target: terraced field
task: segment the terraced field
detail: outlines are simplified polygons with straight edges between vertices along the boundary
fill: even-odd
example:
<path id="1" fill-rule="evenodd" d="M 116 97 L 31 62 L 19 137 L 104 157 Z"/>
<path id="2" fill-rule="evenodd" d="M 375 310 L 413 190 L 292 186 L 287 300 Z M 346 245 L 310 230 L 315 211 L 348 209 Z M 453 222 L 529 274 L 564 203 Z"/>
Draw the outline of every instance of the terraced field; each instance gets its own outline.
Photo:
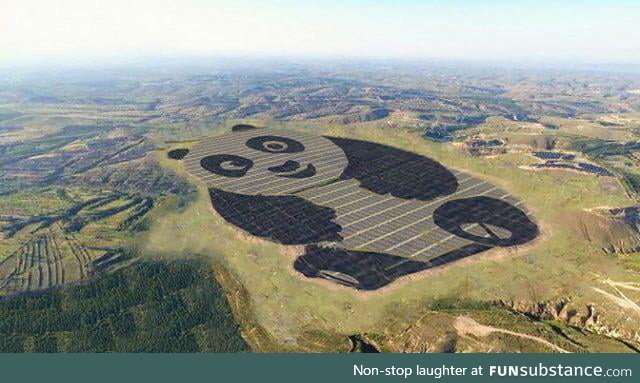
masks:
<path id="1" fill-rule="evenodd" d="M 640 111 L 639 79 L 629 74 L 535 73 L 427 67 L 364 67 L 353 70 L 343 66 L 287 70 L 222 68 L 201 73 L 150 70 L 140 79 L 125 71 L 73 74 L 66 77 L 26 79 L 0 77 L 0 296 L 0 349 L 4 351 L 202 351 L 247 350 L 236 329 L 255 351 L 346 351 L 364 349 L 404 352 L 441 351 L 638 351 L 637 290 L 640 175 Z M 394 178 L 386 160 L 331 155 L 311 168 L 256 155 L 254 165 L 266 159 L 266 169 L 287 175 L 332 173 L 311 184 L 298 178 L 269 180 L 264 173 L 223 182 L 210 174 L 210 168 L 237 174 L 243 164 L 209 159 L 202 173 L 200 159 L 186 165 L 203 183 L 192 182 L 179 161 L 189 155 L 178 151 L 170 161 L 164 148 L 197 150 L 197 141 L 229 131 L 236 123 L 295 130 L 295 137 L 330 137 L 337 142 L 367 142 L 431 159 L 449 169 L 450 177 L 426 162 L 415 162 Z M 477 209 L 477 204 L 450 204 L 451 185 L 458 185 L 456 199 L 491 197 L 517 207 L 539 226 L 539 235 L 530 245 L 488 250 L 436 269 L 425 270 L 372 292 L 343 287 L 354 280 L 334 272 L 347 263 L 355 273 L 369 266 L 392 270 L 398 256 L 408 265 L 443 262 L 442 252 L 467 245 L 467 239 L 502 240 L 508 234 L 497 225 L 449 220 L 454 212 Z M 261 194 L 286 214 L 255 214 L 251 200 L 236 198 L 245 220 L 262 228 L 268 242 L 249 237 L 211 209 L 212 197 L 222 199 L 221 192 Z M 590 166 L 566 170 L 531 170 L 540 161 L 529 154 L 541 152 L 575 154 L 576 163 Z M 333 145 L 317 138 L 299 160 L 315 162 Z M 305 250 L 290 238 L 307 234 L 309 228 L 328 231 Z M 186 272 L 171 262 L 186 257 L 203 259 L 207 265 Z M 140 257 L 159 259 L 172 270 L 159 271 L 156 266 L 135 268 Z M 275 196 L 320 202 L 323 209 L 307 209 L 309 204 L 277 203 Z M 373 170 L 355 172 L 349 163 L 361 161 Z M 290 224 L 298 212 L 308 216 L 305 225 Z M 189 287 L 180 283 L 196 275 L 206 277 Z M 216 282 L 206 271 L 211 264 L 224 264 L 224 270 L 214 267 Z M 234 316 L 225 307 L 217 283 L 224 290 Z M 283 149 L 269 140 L 257 143 L 271 150 Z M 339 239 L 350 251 L 328 246 Z M 210 153 L 244 155 L 254 148 L 243 145 L 241 153 Z M 415 179 L 440 181 L 420 184 L 415 195 Z M 111 296 L 105 286 L 119 286 Z M 451 207 L 448 213 L 431 201 Z M 341 286 L 320 278 L 337 278 Z"/>
<path id="2" fill-rule="evenodd" d="M 146 155 L 153 146 L 139 135 L 127 136 L 121 128 L 107 129 L 92 125 L 73 125 L 45 132 L 45 137 L 37 137 L 32 140 L 27 136 L 20 140 L 0 146 L 0 150 L 5 156 L 0 165 L 3 176 L 15 178 L 3 181 L 0 193 L 0 295 L 10 295 L 28 291 L 36 291 L 88 279 L 99 270 L 119 267 L 123 250 L 131 240 L 132 233 L 139 229 L 148 213 L 163 199 L 179 190 L 188 190 L 185 183 L 164 171 Z"/>
<path id="3" fill-rule="evenodd" d="M 0 264 L 0 290 L 5 294 L 13 294 L 28 291 L 37 291 L 85 279 L 93 275 L 93 268 L 92 264 L 100 252 L 88 249 L 82 245 L 75 235 L 58 230 L 49 230 L 49 234 L 39 234 L 3 260 Z"/>

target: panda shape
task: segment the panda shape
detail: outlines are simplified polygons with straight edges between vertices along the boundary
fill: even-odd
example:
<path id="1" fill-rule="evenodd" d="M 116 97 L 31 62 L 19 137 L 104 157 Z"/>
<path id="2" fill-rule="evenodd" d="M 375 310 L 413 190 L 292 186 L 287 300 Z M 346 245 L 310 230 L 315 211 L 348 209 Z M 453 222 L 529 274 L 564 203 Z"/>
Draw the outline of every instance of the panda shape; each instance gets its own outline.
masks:
<path id="1" fill-rule="evenodd" d="M 538 236 L 539 230 L 518 199 L 487 182 L 463 173 L 448 169 L 434 160 L 396 148 L 359 140 L 315 135 L 303 132 L 238 125 L 231 133 L 205 139 L 190 151 L 180 148 L 169 153 L 170 158 L 182 160 L 188 172 L 207 185 L 213 207 L 226 220 L 249 234 L 285 245 L 304 245 L 305 252 L 294 261 L 294 269 L 307 277 L 325 279 L 360 290 L 373 290 L 383 287 L 404 276 L 443 265 L 497 247 L 511 247 L 526 243 Z"/>

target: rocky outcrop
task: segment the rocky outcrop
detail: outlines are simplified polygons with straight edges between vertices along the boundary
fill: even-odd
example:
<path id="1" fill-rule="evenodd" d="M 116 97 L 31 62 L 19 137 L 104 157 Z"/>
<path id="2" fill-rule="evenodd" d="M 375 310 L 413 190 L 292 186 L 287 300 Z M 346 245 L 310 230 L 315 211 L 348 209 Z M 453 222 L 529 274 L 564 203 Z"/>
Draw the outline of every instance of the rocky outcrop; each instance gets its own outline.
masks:
<path id="1" fill-rule="evenodd" d="M 571 326 L 601 335 L 637 344 L 640 343 L 640 331 L 633 332 L 621 330 L 603 323 L 600 319 L 600 315 L 596 309 L 595 305 L 591 304 L 581 307 L 575 307 L 569 298 L 562 298 L 562 299 L 539 302 L 531 302 L 499 300 L 494 303 L 499 306 L 507 309 L 527 316 L 536 320 L 552 320 L 564 323 Z"/>
<path id="2" fill-rule="evenodd" d="M 554 301 L 532 302 L 515 301 L 499 300 L 495 302 L 498 306 L 527 315 L 538 320 L 554 320 L 578 327 L 587 327 L 587 324 L 593 324 L 597 323 L 598 319 L 595 309 L 591 304 L 581 310 L 572 307 L 570 299 L 560 299 Z"/>
<path id="3" fill-rule="evenodd" d="M 593 243 L 602 249 L 604 252 L 612 254 L 625 254 L 634 253 L 640 251 L 640 207 L 633 206 L 622 208 L 601 208 L 575 212 L 563 218 L 567 225 L 573 233 L 579 240 Z"/>

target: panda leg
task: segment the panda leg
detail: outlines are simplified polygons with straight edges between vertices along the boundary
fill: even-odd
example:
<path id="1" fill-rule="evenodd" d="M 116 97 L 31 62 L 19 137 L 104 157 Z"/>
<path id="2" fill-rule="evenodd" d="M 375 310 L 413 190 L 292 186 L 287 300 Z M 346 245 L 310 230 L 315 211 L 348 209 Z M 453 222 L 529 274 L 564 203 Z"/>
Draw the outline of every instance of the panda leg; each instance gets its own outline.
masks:
<path id="1" fill-rule="evenodd" d="M 471 244 L 445 254 L 429 261 L 417 261 L 389 254 L 347 250 L 342 248 L 328 247 L 313 245 L 307 246 L 305 254 L 297 258 L 294 264 L 294 269 L 309 278 L 321 278 L 330 280 L 334 282 L 360 290 L 374 290 L 384 287 L 401 277 L 436 267 L 482 252 L 492 247 L 479 244 Z"/>

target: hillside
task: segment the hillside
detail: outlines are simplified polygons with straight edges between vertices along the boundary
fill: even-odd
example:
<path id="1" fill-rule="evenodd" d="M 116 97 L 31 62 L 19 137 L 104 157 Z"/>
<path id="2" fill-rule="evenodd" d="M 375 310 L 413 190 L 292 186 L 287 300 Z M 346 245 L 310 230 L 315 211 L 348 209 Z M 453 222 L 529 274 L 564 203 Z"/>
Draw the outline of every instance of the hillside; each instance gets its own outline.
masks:
<path id="1" fill-rule="evenodd" d="M 2 344 L 6 351 L 144 350 L 149 351 L 354 351 L 435 352 L 439 351 L 522 352 L 638 352 L 640 340 L 637 330 L 640 262 L 637 215 L 640 186 L 640 95 L 629 91 L 640 87 L 640 79 L 631 74 L 484 71 L 436 66 L 418 70 L 400 65 L 391 69 L 373 64 L 363 67 L 264 68 L 239 71 L 223 67 L 201 72 L 169 70 L 133 75 L 116 69 L 99 73 L 66 73 L 50 81 L 40 78 L 0 79 L 0 310 L 7 312 Z M 292 267 L 299 250 L 249 236 L 228 223 L 212 209 L 209 191 L 166 153 L 173 148 L 194 149 L 203 138 L 227 133 L 235 124 L 251 124 L 382 145 L 429 158 L 448 168 L 492 185 L 522 201 L 540 229 L 539 238 L 523 246 L 499 249 L 400 279 L 379 290 L 365 292 L 303 276 Z M 51 321 L 51 328 L 40 328 L 36 319 L 23 325 L 15 318 L 50 318 L 53 312 L 84 305 L 98 310 L 86 323 L 77 311 L 64 312 L 71 324 Z M 119 334 L 118 322 L 134 316 L 135 330 Z M 206 315 L 194 319 L 189 304 L 199 298 Z M 158 283 L 144 290 L 149 295 L 137 296 L 135 284 Z M 167 340 L 155 349 L 147 341 L 152 334 Z M 220 337 L 233 339 L 226 347 Z M 104 288 L 115 285 L 113 295 Z"/>

